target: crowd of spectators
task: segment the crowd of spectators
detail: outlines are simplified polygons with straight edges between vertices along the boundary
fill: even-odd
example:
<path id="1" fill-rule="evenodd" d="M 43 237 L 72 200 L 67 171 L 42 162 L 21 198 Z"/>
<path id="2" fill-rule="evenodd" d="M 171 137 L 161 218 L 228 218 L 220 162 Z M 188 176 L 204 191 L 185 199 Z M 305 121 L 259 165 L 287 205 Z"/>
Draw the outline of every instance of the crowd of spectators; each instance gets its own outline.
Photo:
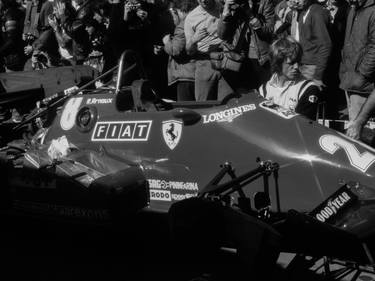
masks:
<path id="1" fill-rule="evenodd" d="M 367 98 L 374 89 L 375 65 L 375 2 L 371 0 L 22 0 L 0 0 L 0 8 L 2 23 L 2 40 L 0 44 L 1 71 L 35 70 L 48 67 L 89 64 L 102 72 L 114 66 L 125 49 L 135 50 L 142 60 L 145 72 L 157 93 L 163 97 L 183 101 L 220 100 L 232 92 L 248 93 L 252 91 L 275 88 L 278 96 L 268 94 L 269 98 L 295 110 L 300 107 L 297 100 L 302 99 L 305 107 L 309 105 L 317 110 L 317 103 L 326 105 L 325 117 L 336 119 L 346 112 L 351 121 L 355 119 Z M 241 55 L 240 69 L 235 70 L 217 69 L 212 62 L 213 55 L 229 49 Z M 306 91 L 295 91 L 304 80 L 316 87 Z M 305 97 L 303 93 L 313 91 L 313 95 Z M 309 111 L 308 117 L 313 118 L 314 114 Z"/>

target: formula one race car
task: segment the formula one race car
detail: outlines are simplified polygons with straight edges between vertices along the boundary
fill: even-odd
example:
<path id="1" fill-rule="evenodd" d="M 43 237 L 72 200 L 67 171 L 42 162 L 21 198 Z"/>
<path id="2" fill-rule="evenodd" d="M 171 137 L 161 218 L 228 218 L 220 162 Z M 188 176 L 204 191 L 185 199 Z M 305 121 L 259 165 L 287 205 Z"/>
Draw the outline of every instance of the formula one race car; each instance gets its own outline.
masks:
<path id="1" fill-rule="evenodd" d="M 214 198 L 233 206 L 239 206 L 257 218 L 265 221 L 286 235 L 286 250 L 306 254 L 336 257 L 362 264 L 373 264 L 372 258 L 375 226 L 375 151 L 370 147 L 264 99 L 255 93 L 230 95 L 222 101 L 192 102 L 174 102 L 161 99 L 156 96 L 135 60 L 129 59 L 129 53 L 124 53 L 117 69 L 116 87 L 107 85 L 94 89 L 89 89 L 101 76 L 79 88 L 46 101 L 45 105 L 20 124 L 11 128 L 12 135 L 21 135 L 22 130 L 39 129 L 30 140 L 25 142 L 11 141 L 1 149 L 2 171 L 7 171 L 7 187 L 1 187 L 1 207 L 8 212 L 70 218 L 103 220 L 115 217 L 125 217 L 141 209 L 166 213 L 173 203 L 199 195 Z M 263 179 L 263 184 L 252 183 L 259 178 Z M 314 237 L 319 239 L 311 242 Z"/>

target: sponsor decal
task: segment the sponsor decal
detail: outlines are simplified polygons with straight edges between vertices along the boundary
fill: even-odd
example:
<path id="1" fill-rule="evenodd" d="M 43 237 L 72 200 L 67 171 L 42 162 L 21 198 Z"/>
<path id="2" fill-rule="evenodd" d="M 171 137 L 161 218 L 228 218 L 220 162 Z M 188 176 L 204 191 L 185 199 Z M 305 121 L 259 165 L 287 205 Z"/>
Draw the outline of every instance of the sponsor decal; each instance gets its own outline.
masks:
<path id="1" fill-rule="evenodd" d="M 162 131 L 164 140 L 168 147 L 172 150 L 177 146 L 181 138 L 182 132 L 182 122 L 173 120 L 169 120 L 167 121 L 163 121 L 162 126 Z"/>
<path id="2" fill-rule="evenodd" d="M 203 117 L 203 124 L 205 124 L 215 122 L 231 122 L 236 118 L 240 116 L 244 113 L 250 111 L 255 110 L 256 108 L 255 104 L 249 104 L 240 106 L 232 108 L 231 108 L 218 112 L 213 113 L 206 115 L 202 115 Z"/>
<path id="3" fill-rule="evenodd" d="M 261 103 L 260 102 L 259 106 L 264 109 L 278 115 L 283 118 L 288 119 L 290 119 L 297 115 L 299 115 L 293 111 L 289 109 L 287 109 L 276 104 L 271 101 L 265 101 Z"/>
<path id="4" fill-rule="evenodd" d="M 66 104 L 61 115 L 60 121 L 60 125 L 63 130 L 68 130 L 72 129 L 75 124 L 76 116 L 77 114 L 83 99 L 83 97 L 74 97 L 76 98 L 71 98 Z"/>
<path id="5" fill-rule="evenodd" d="M 97 122 L 94 129 L 91 140 L 94 141 L 114 141 L 119 142 L 142 141 L 146 141 L 148 140 L 152 122 L 151 120 L 146 120 L 142 121 L 123 121 L 101 122 Z"/>
<path id="6" fill-rule="evenodd" d="M 335 217 L 340 213 L 341 213 L 343 209 L 349 206 L 358 199 L 350 190 L 345 184 L 343 187 L 342 187 L 321 204 L 314 210 L 309 214 L 317 219 L 322 222 L 327 222 L 331 220 Z"/>
<path id="7" fill-rule="evenodd" d="M 167 190 L 156 190 L 150 189 L 150 198 L 151 200 L 160 201 L 170 201 L 172 200 L 171 196 L 171 192 Z"/>
<path id="8" fill-rule="evenodd" d="M 190 198 L 197 196 L 197 193 L 187 193 L 183 194 L 172 194 L 172 200 L 177 201 L 179 201 Z"/>
<path id="9" fill-rule="evenodd" d="M 105 104 L 109 104 L 112 103 L 113 99 L 114 98 L 99 98 L 101 99 L 93 98 L 88 98 L 86 102 L 87 105 Z"/>
<path id="10" fill-rule="evenodd" d="M 109 210 L 105 209 L 92 209 L 84 208 L 73 206 L 60 205 L 44 203 L 27 201 L 14 200 L 13 205 L 15 209 L 29 211 L 34 213 L 67 217 L 84 219 L 95 220 L 106 220 L 110 219 L 110 215 Z"/>
<path id="11" fill-rule="evenodd" d="M 360 153 L 357 148 L 353 143 L 338 136 L 334 135 L 324 135 L 319 138 L 319 143 L 322 149 L 331 154 L 335 154 L 338 150 L 343 149 L 345 152 L 349 160 L 351 166 L 365 173 L 369 168 L 371 166 L 375 163 L 375 155 L 367 151 Z"/>
<path id="12" fill-rule="evenodd" d="M 155 179 L 148 179 L 149 185 L 150 188 L 155 189 L 162 189 L 177 190 L 194 191 L 198 191 L 198 184 L 195 182 L 190 182 L 174 181 L 170 181 Z"/>

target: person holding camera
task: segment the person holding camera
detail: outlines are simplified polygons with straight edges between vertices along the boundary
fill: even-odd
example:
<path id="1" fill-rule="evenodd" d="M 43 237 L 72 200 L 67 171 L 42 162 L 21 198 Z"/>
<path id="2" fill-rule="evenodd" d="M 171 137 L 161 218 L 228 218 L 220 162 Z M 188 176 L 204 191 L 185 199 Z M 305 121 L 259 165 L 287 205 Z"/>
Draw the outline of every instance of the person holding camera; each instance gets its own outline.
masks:
<path id="1" fill-rule="evenodd" d="M 127 0 L 123 2 L 119 0 L 112 1 L 112 6 L 107 34 L 108 35 L 109 45 L 114 55 L 114 60 L 116 63 L 123 51 L 129 49 L 138 52 L 147 68 L 151 63 L 151 59 L 153 55 L 153 33 L 152 26 L 154 22 L 153 19 L 153 5 L 144 1 L 132 0 Z"/>
<path id="2" fill-rule="evenodd" d="M 243 33 L 245 38 L 239 47 L 240 51 L 245 54 L 245 58 L 239 74 L 235 75 L 236 81 L 231 83 L 237 85 L 237 87 L 247 89 L 255 89 L 268 80 L 270 76 L 269 51 L 269 46 L 273 39 L 273 35 L 275 18 L 273 1 L 269 0 L 260 0 L 259 2 L 255 0 L 225 0 L 224 8 L 218 26 L 218 34 L 221 39 L 235 46 L 237 45 Z"/>
<path id="3" fill-rule="evenodd" d="M 184 32 L 184 24 L 186 16 L 190 11 L 194 9 L 197 5 L 195 0 L 173 0 L 174 8 L 171 8 L 171 12 L 173 16 L 176 26 L 173 35 L 168 34 L 163 37 L 164 49 L 169 56 L 167 72 L 168 76 L 168 86 L 176 85 L 177 101 L 191 101 L 195 100 L 194 92 L 195 72 L 195 61 L 189 56 L 186 53 L 185 44 L 186 46 L 186 40 Z"/>
<path id="4" fill-rule="evenodd" d="M 86 30 L 86 22 L 93 17 L 93 11 L 90 0 L 74 0 L 70 1 L 62 0 L 56 0 L 55 5 L 55 11 L 56 23 L 61 27 L 61 31 L 65 34 L 67 38 L 71 38 L 72 42 L 72 48 L 73 64 L 82 65 L 86 58 L 87 58 L 90 51 L 90 43 L 89 36 Z M 58 29 L 54 29 L 56 34 L 57 31 L 58 33 Z"/>
<path id="5" fill-rule="evenodd" d="M 195 81 L 195 98 L 197 101 L 212 100 L 222 100 L 224 97 L 233 92 L 233 90 L 226 81 L 221 72 L 213 68 L 211 63 L 210 54 L 221 50 L 221 45 L 222 41 L 219 37 L 217 31 L 220 16 L 221 6 L 214 0 L 198 0 L 199 5 L 186 16 L 185 21 L 184 28 L 186 40 L 186 46 L 187 54 L 192 56 L 196 60 Z"/>

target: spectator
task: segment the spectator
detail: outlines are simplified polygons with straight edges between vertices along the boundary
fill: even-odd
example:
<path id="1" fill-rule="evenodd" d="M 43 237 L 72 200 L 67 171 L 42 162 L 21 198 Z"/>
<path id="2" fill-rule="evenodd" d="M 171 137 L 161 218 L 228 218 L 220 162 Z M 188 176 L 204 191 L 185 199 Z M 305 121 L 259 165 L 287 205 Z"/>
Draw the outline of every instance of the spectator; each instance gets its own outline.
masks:
<path id="1" fill-rule="evenodd" d="M 128 49 L 136 51 L 140 54 L 146 67 L 150 65 L 152 54 L 153 56 L 153 34 L 152 30 L 153 18 L 152 19 L 153 11 L 153 5 L 143 1 L 133 0 L 125 1 L 125 3 L 115 0 L 113 2 L 110 17 L 108 31 L 108 42 L 114 54 L 114 62 L 115 64 L 125 49 Z"/>
<path id="2" fill-rule="evenodd" d="M 269 60 L 269 45 L 273 39 L 275 13 L 274 15 L 274 6 L 271 0 L 250 1 L 238 0 L 226 0 L 224 6 L 223 12 L 219 22 L 218 31 L 219 37 L 235 46 L 239 40 L 241 32 L 245 27 L 246 31 L 245 38 L 247 38 L 246 42 L 239 47 L 247 54 L 240 73 L 239 80 L 234 83 L 240 83 L 242 87 L 249 89 L 255 89 L 268 80 L 271 74 Z M 250 74 L 253 79 L 248 79 Z"/>
<path id="3" fill-rule="evenodd" d="M 56 2 L 54 6 L 54 12 L 48 16 L 48 21 L 54 33 L 55 38 L 58 43 L 58 49 L 60 56 L 59 61 L 59 65 L 74 65 L 76 64 L 74 60 L 73 51 L 73 41 L 71 37 L 67 34 L 61 23 L 60 18 L 56 15 L 57 13 L 58 6 L 64 4 L 64 14 L 71 16 L 74 12 L 73 8 L 69 2 L 64 3 Z"/>
<path id="4" fill-rule="evenodd" d="M 340 67 L 340 87 L 346 92 L 349 121 L 353 121 L 357 116 L 361 108 L 369 95 L 374 89 L 375 59 L 375 2 L 371 0 L 354 0 L 351 5 L 347 21 L 343 51 L 342 61 Z"/>
<path id="5" fill-rule="evenodd" d="M 187 55 L 185 50 L 186 42 L 184 31 L 184 24 L 186 16 L 190 11 L 194 9 L 197 5 L 195 0 L 173 0 L 174 6 L 172 11 L 174 15 L 176 27 L 173 36 L 167 35 L 163 38 L 164 48 L 165 52 L 169 55 L 168 70 L 168 85 L 170 86 L 176 84 L 177 94 L 177 100 L 182 101 L 195 100 L 194 91 L 195 62 Z"/>
<path id="6" fill-rule="evenodd" d="M 294 0 L 295 7 L 298 11 L 296 33 L 292 35 L 296 41 L 300 43 L 302 48 L 303 53 L 301 61 L 301 67 L 300 71 L 305 78 L 313 80 L 318 86 L 322 87 L 324 84 L 324 76 L 328 60 L 331 54 L 332 44 L 331 39 L 329 34 L 330 16 L 327 10 L 312 0 Z M 292 28 L 294 23 L 292 21 Z"/>
<path id="7" fill-rule="evenodd" d="M 292 9 L 289 0 L 282 0 L 276 5 L 275 10 L 275 18 L 276 16 L 274 32 L 275 34 L 278 38 L 285 37 L 291 34 L 290 30 L 291 26 L 293 10 Z"/>
<path id="8" fill-rule="evenodd" d="M 292 111 L 303 115 L 311 119 L 315 119 L 318 105 L 319 89 L 313 82 L 302 77 L 301 73 L 299 71 L 299 65 L 302 55 L 302 50 L 300 45 L 295 40 L 290 37 L 279 39 L 272 44 L 271 49 L 271 65 L 273 73 L 271 79 L 260 87 L 259 91 L 262 96 L 270 100 L 274 103 Z"/>
<path id="9" fill-rule="evenodd" d="M 185 21 L 184 29 L 186 40 L 186 49 L 188 54 L 192 56 L 196 60 L 195 83 L 195 97 L 197 101 L 222 99 L 233 91 L 220 72 L 212 68 L 209 53 L 220 50 L 220 48 L 222 41 L 218 36 L 217 31 L 221 8 L 216 0 L 198 0 L 199 5 L 186 16 Z"/>
<path id="10" fill-rule="evenodd" d="M 375 90 L 372 91 L 372 92 L 366 100 L 364 104 L 361 108 L 360 111 L 353 121 L 352 119 L 348 125 L 347 131 L 347 135 L 352 138 L 356 139 L 360 139 L 364 141 L 369 143 L 370 145 L 374 146 L 374 132 L 368 132 L 366 136 L 362 135 L 362 131 L 365 125 L 373 113 L 375 108 Z M 370 139 L 367 138 L 370 137 Z M 365 139 L 363 138 L 366 137 Z"/>
<path id="11" fill-rule="evenodd" d="M 59 47 L 55 36 L 53 30 L 50 25 L 48 17 L 53 14 L 53 1 L 46 1 L 42 4 L 38 18 L 37 25 L 37 31 L 39 35 L 36 39 L 31 46 L 25 47 L 25 54 L 32 53 L 31 64 L 31 69 L 37 69 L 46 68 L 51 66 L 55 66 L 59 65 L 60 55 L 58 51 Z"/>
<path id="12" fill-rule="evenodd" d="M 4 61 L 4 65 L 7 71 L 19 71 L 23 70 L 26 59 L 24 55 L 24 43 L 22 38 L 24 19 L 25 16 L 24 11 L 21 5 L 15 1 L 11 0 L 0 0 L 0 10 L 2 19 L 3 37 L 2 43 L 0 47 L 0 56 Z"/>
<path id="13" fill-rule="evenodd" d="M 90 0 L 72 0 L 71 4 L 57 0 L 56 5 L 56 12 L 55 14 L 57 19 L 60 23 L 62 32 L 66 34 L 66 36 L 71 38 L 72 46 L 73 64 L 81 65 L 87 57 L 89 53 L 90 49 L 90 45 L 89 36 L 86 30 L 86 21 L 93 17 L 93 10 L 90 4 Z"/>
<path id="14" fill-rule="evenodd" d="M 344 109 L 346 109 L 345 95 L 342 89 L 339 88 L 340 81 L 339 76 L 339 72 L 341 60 L 341 53 L 344 42 L 346 22 L 349 9 L 349 6 L 347 2 L 342 0 L 328 0 L 325 7 L 329 11 L 331 20 L 330 31 L 330 35 L 332 42 L 332 50 L 325 73 L 325 81 L 326 87 L 325 91 L 328 95 L 325 95 L 326 107 L 326 113 L 325 118 L 332 119 L 340 119 L 340 113 Z"/>

